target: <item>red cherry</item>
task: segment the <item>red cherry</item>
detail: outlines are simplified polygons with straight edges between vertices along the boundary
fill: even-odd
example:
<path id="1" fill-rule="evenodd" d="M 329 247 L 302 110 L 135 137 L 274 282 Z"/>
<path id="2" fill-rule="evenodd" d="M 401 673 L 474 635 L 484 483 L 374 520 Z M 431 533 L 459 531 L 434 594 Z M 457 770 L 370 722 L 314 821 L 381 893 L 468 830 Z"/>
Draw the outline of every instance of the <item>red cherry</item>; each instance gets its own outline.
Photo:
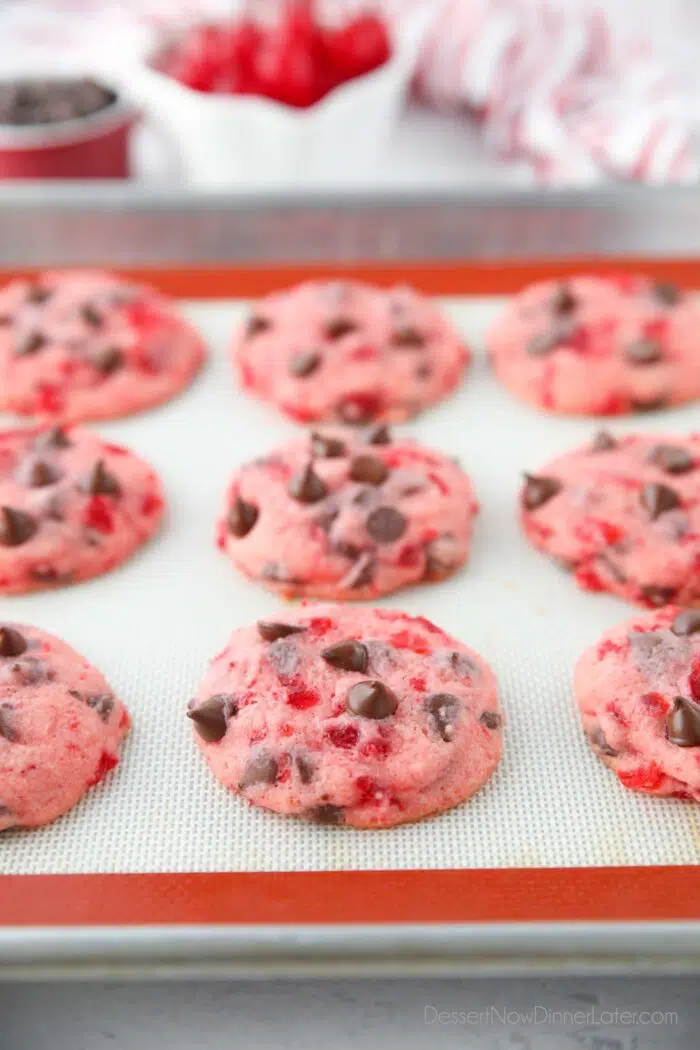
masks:
<path id="1" fill-rule="evenodd" d="M 221 67 L 216 83 L 215 91 L 237 94 L 254 94 L 257 90 L 257 82 L 254 72 L 255 59 L 262 40 L 262 31 L 252 20 L 245 19 L 227 28 L 222 45 L 222 56 Z"/>
<path id="2" fill-rule="evenodd" d="M 287 704 L 293 708 L 299 710 L 304 710 L 317 705 L 320 701 L 320 696 L 315 690 L 306 688 L 301 688 L 287 691 Z"/>
<path id="3" fill-rule="evenodd" d="M 359 738 L 359 730 L 355 725 L 351 724 L 331 726 L 326 730 L 326 736 L 333 745 L 341 749 L 351 749 L 356 746 Z"/>
<path id="4" fill-rule="evenodd" d="M 106 751 L 103 751 L 93 777 L 89 783 L 89 786 L 94 786 L 100 782 L 106 774 L 118 765 L 119 759 Z"/>
<path id="5" fill-rule="evenodd" d="M 379 16 L 368 13 L 356 17 L 340 28 L 326 33 L 324 39 L 324 55 L 327 66 L 335 73 L 338 80 L 347 80 L 367 73 L 384 64 L 391 57 L 391 46 L 386 26 Z"/>
<path id="6" fill-rule="evenodd" d="M 626 771 L 620 770 L 617 775 L 621 783 L 628 788 L 643 791 L 653 791 L 661 785 L 664 775 L 662 770 L 653 762 L 646 766 L 642 766 L 632 771 Z"/>
<path id="7" fill-rule="evenodd" d="M 292 4 L 279 25 L 264 38 L 254 58 L 253 69 L 258 91 L 270 98 L 298 108 L 307 108 L 314 104 L 320 96 L 318 88 L 317 67 L 318 33 L 307 4 Z"/>
<path id="8" fill-rule="evenodd" d="M 112 511 L 108 501 L 104 496 L 96 495 L 91 497 L 85 507 L 82 519 L 85 526 L 93 529 L 104 534 L 111 534 L 114 530 L 114 521 Z"/>
<path id="9" fill-rule="evenodd" d="M 54 384 L 45 382 L 38 385 L 36 400 L 36 407 L 38 411 L 48 414 L 55 414 L 63 410 L 63 398 L 60 389 Z"/>
<path id="10" fill-rule="evenodd" d="M 696 657 L 691 666 L 689 677 L 689 686 L 692 697 L 697 703 L 700 703 L 700 658 Z"/>
<path id="11" fill-rule="evenodd" d="M 428 655 L 431 651 L 431 646 L 419 635 L 406 630 L 401 630 L 390 636 L 389 642 L 396 648 L 408 650 L 420 655 Z"/>

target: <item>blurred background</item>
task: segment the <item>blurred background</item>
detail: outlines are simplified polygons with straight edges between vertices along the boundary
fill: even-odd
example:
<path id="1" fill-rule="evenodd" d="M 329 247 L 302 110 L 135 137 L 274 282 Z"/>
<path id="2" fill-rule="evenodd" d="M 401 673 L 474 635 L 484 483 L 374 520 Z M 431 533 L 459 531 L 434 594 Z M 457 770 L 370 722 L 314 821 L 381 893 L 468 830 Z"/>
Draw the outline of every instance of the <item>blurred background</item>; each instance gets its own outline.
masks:
<path id="1" fill-rule="evenodd" d="M 693 0 L 355 0 L 2 0 L 0 7 L 0 178 L 126 178 L 135 195 L 146 185 L 237 192 L 268 187 L 288 191 L 373 189 L 381 191 L 489 188 L 593 187 L 611 183 L 694 184 L 700 170 L 700 93 L 695 52 L 700 33 L 700 4 Z"/>

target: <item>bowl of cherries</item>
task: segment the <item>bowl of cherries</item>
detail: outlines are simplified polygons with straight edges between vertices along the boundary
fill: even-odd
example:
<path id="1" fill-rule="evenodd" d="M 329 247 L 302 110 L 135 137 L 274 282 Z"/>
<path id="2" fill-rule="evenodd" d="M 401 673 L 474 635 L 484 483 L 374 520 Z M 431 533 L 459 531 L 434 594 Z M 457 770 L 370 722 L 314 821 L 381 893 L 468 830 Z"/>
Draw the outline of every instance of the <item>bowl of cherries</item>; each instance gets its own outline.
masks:
<path id="1" fill-rule="evenodd" d="M 330 22 L 321 19 L 315 0 L 282 0 L 274 20 L 255 19 L 249 12 L 222 22 L 192 24 L 160 44 L 144 62 L 127 71 L 122 86 L 166 130 L 177 145 L 188 181 L 202 188 L 221 189 L 235 185 L 258 186 L 308 185 L 330 172 L 373 159 L 381 149 L 400 109 L 412 71 L 415 48 L 409 41 L 398 40 L 376 9 L 364 6 Z"/>

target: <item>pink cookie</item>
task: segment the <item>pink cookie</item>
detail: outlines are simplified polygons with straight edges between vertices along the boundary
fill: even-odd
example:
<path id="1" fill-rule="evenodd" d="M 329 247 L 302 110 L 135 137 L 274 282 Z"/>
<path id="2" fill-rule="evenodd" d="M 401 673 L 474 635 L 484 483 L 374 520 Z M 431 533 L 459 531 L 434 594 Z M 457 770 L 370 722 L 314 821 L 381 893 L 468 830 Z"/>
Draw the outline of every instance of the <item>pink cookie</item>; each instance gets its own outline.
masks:
<path id="1" fill-rule="evenodd" d="M 234 361 L 245 389 L 274 404 L 293 419 L 302 423 L 337 420 L 349 424 L 404 420 L 443 398 L 458 385 L 470 357 L 463 340 L 427 299 L 408 287 L 383 291 L 361 282 L 307 282 L 293 289 L 269 296 L 258 303 L 246 326 L 236 336 L 233 349 Z"/>
<path id="2" fill-rule="evenodd" d="M 405 439 L 394 441 L 382 425 L 365 434 L 337 429 L 302 437 L 243 467 L 233 479 L 227 496 L 225 513 L 218 526 L 218 544 L 245 574 L 287 597 L 301 595 L 337 599 L 360 599 L 380 596 L 420 581 L 442 579 L 457 570 L 468 558 L 473 517 L 479 508 L 469 479 L 453 461 Z"/>
<path id="3" fill-rule="evenodd" d="M 151 289 L 129 284 L 104 272 L 47 272 L 34 282 L 15 280 L 0 291 L 0 409 L 41 418 L 70 422 L 128 415 L 171 399 L 189 383 L 204 359 L 203 341 L 178 313 L 170 300 Z"/>
<path id="4" fill-rule="evenodd" d="M 533 284 L 513 299 L 489 331 L 488 345 L 496 375 L 518 398 L 544 410 L 567 414 L 614 415 L 636 411 L 647 411 L 700 398 L 700 304 L 670 284 L 656 284 L 643 277 L 626 276 L 610 278 L 584 276 L 562 282 L 550 281 Z"/>
<path id="5" fill-rule="evenodd" d="M 614 439 L 603 431 L 586 447 L 557 458 L 536 475 L 527 475 L 521 494 L 522 525 L 531 542 L 573 573 L 578 584 L 586 590 L 607 591 L 651 608 L 667 604 L 690 605 L 700 602 L 700 433 L 686 437 L 628 436 Z"/>
<path id="6" fill-rule="evenodd" d="M 586 650 L 578 662 L 575 673 L 575 692 L 585 731 L 593 750 L 604 763 L 613 769 L 625 787 L 652 794 L 700 801 L 700 611 L 669 607 L 660 611 L 638 615 L 633 619 L 606 632 L 599 643 Z"/>
<path id="7" fill-rule="evenodd" d="M 35 827 L 49 823 L 72 808 L 89 788 L 97 784 L 119 762 L 119 746 L 131 727 L 128 712 L 115 696 L 102 674 L 63 641 L 34 627 L 5 623 L 0 626 L 0 831 L 15 827 Z"/>
<path id="8" fill-rule="evenodd" d="M 82 580 L 110 571 L 130 556 L 157 531 L 162 519 L 164 504 L 160 482 L 152 468 L 124 447 L 105 443 L 92 432 L 78 428 L 43 428 L 0 431 L 0 593 L 10 595 Z"/>
<path id="9" fill-rule="evenodd" d="M 256 626 L 235 631 L 223 651 L 215 658 L 189 711 L 199 746 L 218 780 L 253 803 L 280 813 L 297 815 L 326 824 L 343 824 L 361 828 L 380 828 L 417 820 L 464 802 L 485 784 L 499 763 L 502 733 L 495 676 L 480 656 L 423 618 L 391 610 L 326 605 L 285 611 L 281 621 L 260 621 Z"/>

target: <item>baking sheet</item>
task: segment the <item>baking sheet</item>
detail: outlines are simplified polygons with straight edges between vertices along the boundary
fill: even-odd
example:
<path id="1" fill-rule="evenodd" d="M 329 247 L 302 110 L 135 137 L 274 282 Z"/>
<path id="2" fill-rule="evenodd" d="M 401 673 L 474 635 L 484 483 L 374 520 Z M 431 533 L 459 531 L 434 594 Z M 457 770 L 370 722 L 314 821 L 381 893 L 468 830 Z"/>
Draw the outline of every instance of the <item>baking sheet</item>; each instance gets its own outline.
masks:
<path id="1" fill-rule="evenodd" d="M 590 436 L 592 421 L 546 418 L 513 401 L 489 374 L 480 355 L 460 394 L 400 430 L 460 458 L 474 480 L 482 505 L 469 569 L 448 582 L 398 593 L 381 603 L 425 615 L 481 652 L 497 673 L 507 720 L 504 759 L 491 783 L 470 803 L 434 819 L 388 831 L 373 832 L 322 828 L 252 809 L 219 786 L 199 756 L 183 711 L 211 658 L 234 628 L 279 610 L 280 600 L 239 576 L 213 545 L 213 526 L 230 473 L 238 465 L 293 434 L 297 428 L 237 391 L 225 352 L 230 331 L 247 311 L 244 302 L 185 302 L 184 308 L 212 346 L 209 364 L 193 388 L 175 403 L 145 415 L 99 426 L 100 432 L 148 457 L 164 479 L 170 509 L 163 534 L 120 571 L 75 588 L 1 601 L 1 617 L 30 622 L 59 634 L 99 666 L 133 713 L 134 727 L 120 768 L 55 825 L 37 831 L 5 833 L 0 839 L 0 874 L 344 870 L 694 864 L 700 858 L 700 810 L 678 802 L 647 799 L 624 790 L 590 752 L 582 737 L 571 695 L 571 668 L 581 650 L 632 610 L 616 599 L 579 592 L 569 578 L 528 547 L 519 532 L 515 510 L 520 473 Z M 443 299 L 444 307 L 478 352 L 486 324 L 501 303 L 497 298 Z M 699 426 L 700 408 L 693 406 L 609 425 L 613 433 L 632 429 L 676 433 Z"/>

